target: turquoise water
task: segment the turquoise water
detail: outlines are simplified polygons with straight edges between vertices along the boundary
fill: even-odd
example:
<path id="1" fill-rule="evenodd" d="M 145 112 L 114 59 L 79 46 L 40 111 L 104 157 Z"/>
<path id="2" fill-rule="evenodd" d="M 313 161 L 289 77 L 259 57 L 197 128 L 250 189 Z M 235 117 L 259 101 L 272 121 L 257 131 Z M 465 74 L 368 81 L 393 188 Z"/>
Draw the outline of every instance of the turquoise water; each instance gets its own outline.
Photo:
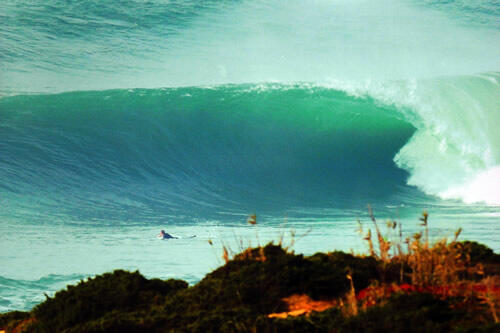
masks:
<path id="1" fill-rule="evenodd" d="M 219 264 L 223 244 L 234 249 L 278 239 L 283 235 L 291 243 L 290 229 L 296 230 L 294 250 L 307 254 L 335 249 L 365 251 L 357 231 L 356 218 L 368 223 L 366 205 L 371 204 L 381 221 L 390 218 L 402 221 L 405 234 L 418 231 L 417 219 L 423 210 L 429 210 L 433 236 L 446 237 L 462 226 L 464 238 L 476 240 L 500 251 L 500 142 L 499 5 L 494 1 L 379 1 L 288 1 L 152 1 L 57 1 L 6 1 L 0 5 L 0 154 L 0 311 L 31 308 L 49 294 L 86 277 L 118 268 L 138 269 L 148 277 L 181 278 L 194 283 Z M 155 236 L 161 228 L 181 239 L 160 242 Z M 247 216 L 256 213 L 258 226 L 246 225 Z"/>

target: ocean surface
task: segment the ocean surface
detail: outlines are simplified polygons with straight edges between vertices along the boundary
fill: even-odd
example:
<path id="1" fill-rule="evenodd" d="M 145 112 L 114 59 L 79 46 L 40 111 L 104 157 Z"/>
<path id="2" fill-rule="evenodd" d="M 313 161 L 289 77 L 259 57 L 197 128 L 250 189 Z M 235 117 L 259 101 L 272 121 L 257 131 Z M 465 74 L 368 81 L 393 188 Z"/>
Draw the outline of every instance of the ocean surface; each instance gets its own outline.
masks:
<path id="1" fill-rule="evenodd" d="M 390 218 L 401 222 L 405 236 L 421 230 L 417 220 L 424 209 L 430 213 L 430 234 L 436 238 L 453 236 L 455 230 L 463 228 L 461 239 L 477 240 L 500 252 L 500 3 L 493 0 L 420 1 L 406 0 L 219 1 L 117 0 L 103 1 L 3 0 L 0 7 L 0 312 L 30 309 L 54 292 L 88 277 L 119 268 L 139 271 L 148 277 L 184 279 L 193 284 L 222 263 L 222 245 L 235 251 L 281 238 L 297 252 L 308 254 L 336 249 L 360 253 L 367 250 L 357 230 L 357 219 L 369 227 L 368 204 L 373 208 L 381 226 Z M 179 239 L 161 241 L 155 237 L 162 228 Z M 246 223 L 250 214 L 257 214 L 257 226 Z"/>

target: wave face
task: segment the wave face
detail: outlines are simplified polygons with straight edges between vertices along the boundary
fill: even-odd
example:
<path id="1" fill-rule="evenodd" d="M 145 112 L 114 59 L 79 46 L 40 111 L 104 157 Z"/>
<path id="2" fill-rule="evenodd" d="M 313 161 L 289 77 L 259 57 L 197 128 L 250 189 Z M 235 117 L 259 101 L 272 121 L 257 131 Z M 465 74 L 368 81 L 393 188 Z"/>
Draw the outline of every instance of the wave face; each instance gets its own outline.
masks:
<path id="1" fill-rule="evenodd" d="M 352 209 L 368 202 L 389 205 L 412 204 L 435 201 L 422 193 L 471 202 L 485 202 L 496 205 L 500 202 L 498 195 L 499 135 L 495 125 L 499 123 L 496 107 L 500 90 L 497 73 L 480 76 L 445 78 L 386 85 L 344 86 L 344 91 L 312 85 L 231 85 L 208 88 L 180 88 L 120 90 L 9 97 L 0 100 L 0 145 L 3 157 L 0 163 L 0 187 L 3 195 L 12 198 L 10 212 L 27 212 L 34 201 L 50 216 L 68 215 L 75 220 L 103 219 L 116 220 L 140 219 L 155 220 L 163 216 L 183 216 L 187 222 L 201 216 L 220 219 L 225 215 L 256 211 L 282 214 L 298 207 L 317 208 L 332 207 Z"/>
<path id="2" fill-rule="evenodd" d="M 396 167 L 392 159 L 414 132 L 413 126 L 404 120 L 394 107 L 383 107 L 370 98 L 357 98 L 340 91 L 318 87 L 269 85 L 242 85 L 211 88 L 192 88 L 63 93 L 55 95 L 19 96 L 0 99 L 0 142 L 2 154 L 0 165 L 1 192 L 17 199 L 11 203 L 19 212 L 23 204 L 31 204 L 35 199 L 48 214 L 66 214 L 87 219 L 103 217 L 120 219 L 135 218 L 157 219 L 161 215 L 198 215 L 219 212 L 256 210 L 280 212 L 298 206 L 324 207 L 328 206 L 347 207 L 379 199 L 390 200 L 404 190 L 405 172 Z"/>

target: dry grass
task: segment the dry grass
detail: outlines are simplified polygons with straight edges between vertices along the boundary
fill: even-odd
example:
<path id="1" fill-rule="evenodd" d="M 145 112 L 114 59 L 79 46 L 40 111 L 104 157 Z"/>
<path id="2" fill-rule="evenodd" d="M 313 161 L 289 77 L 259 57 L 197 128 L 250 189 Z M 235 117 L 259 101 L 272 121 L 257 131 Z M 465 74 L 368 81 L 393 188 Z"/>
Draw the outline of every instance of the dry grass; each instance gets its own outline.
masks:
<path id="1" fill-rule="evenodd" d="M 357 299 L 352 277 L 352 273 L 348 273 L 346 276 L 350 283 L 350 288 L 349 292 L 345 295 L 343 299 L 340 300 L 340 305 L 342 312 L 345 317 L 356 316 L 359 312 Z"/>
<path id="2" fill-rule="evenodd" d="M 394 221 L 388 221 L 387 226 L 390 231 L 399 225 L 399 240 L 392 242 L 383 236 L 373 212 L 369 206 L 369 214 L 375 228 L 377 237 L 378 248 L 376 251 L 370 228 L 365 235 L 363 240 L 367 241 L 370 255 L 381 261 L 383 270 L 390 265 L 400 265 L 400 284 L 388 284 L 374 285 L 360 292 L 356 300 L 351 302 L 364 309 L 386 299 L 395 292 L 428 292 L 443 298 L 459 297 L 464 307 L 473 307 L 480 303 L 488 308 L 492 318 L 495 322 L 499 322 L 498 314 L 500 301 L 500 282 L 497 276 L 486 278 L 479 282 L 473 282 L 484 275 L 484 266 L 480 263 L 473 264 L 466 244 L 457 241 L 462 230 L 458 229 L 450 243 L 446 238 L 439 240 L 432 244 L 429 240 L 429 214 L 424 211 L 419 221 L 424 230 L 415 234 L 410 238 L 402 239 L 401 224 Z M 362 224 L 358 221 L 362 233 Z M 407 251 L 402 251 L 405 244 Z"/>
<path id="3" fill-rule="evenodd" d="M 433 244 L 429 242 L 428 220 L 429 214 L 425 211 L 420 219 L 423 231 L 415 234 L 410 238 L 402 240 L 401 223 L 394 221 L 388 221 L 387 226 L 390 231 L 399 225 L 399 240 L 391 241 L 383 236 L 373 212 L 369 206 L 370 218 L 375 227 L 378 244 L 378 252 L 375 249 L 370 228 L 364 237 L 368 244 L 370 255 L 382 261 L 385 266 L 396 263 L 400 264 L 400 283 L 403 283 L 405 277 L 403 268 L 408 267 L 411 272 L 409 276 L 411 284 L 415 286 L 447 285 L 459 282 L 483 274 L 483 266 L 479 264 L 472 265 L 470 258 L 462 243 L 457 242 L 461 229 L 456 230 L 453 240 L 449 243 L 446 238 L 438 241 Z M 407 251 L 403 251 L 403 244 L 406 244 Z M 363 230 L 359 221 L 361 233 Z"/>
<path id="4" fill-rule="evenodd" d="M 255 249 L 253 249 L 249 247 L 250 248 L 248 248 L 242 252 L 234 256 L 233 260 L 246 260 L 263 261 L 261 262 L 266 261 L 266 258 L 263 247 L 259 247 Z"/>
<path id="5" fill-rule="evenodd" d="M 265 261 L 265 257 L 263 254 L 263 246 L 260 244 L 257 217 L 256 213 L 248 216 L 246 222 L 254 228 L 256 233 L 255 236 L 257 245 L 253 245 L 251 241 L 234 235 L 234 243 L 236 243 L 236 250 L 226 242 L 221 242 L 223 263 L 227 263 L 232 260 L 240 260 L 249 259 L 261 261 Z M 280 231 L 277 245 L 284 249 L 287 253 L 294 253 L 293 247 L 295 246 L 296 242 L 308 235 L 312 229 L 308 229 L 304 234 L 297 236 L 296 231 L 291 228 L 287 228 L 287 221 L 286 217 Z M 214 242 L 210 237 L 207 241 L 210 246 L 214 246 Z M 261 255 L 256 254 L 255 249 L 260 249 Z"/>
<path id="6" fill-rule="evenodd" d="M 444 239 L 431 243 L 429 239 L 429 214 L 424 211 L 419 220 L 423 230 L 403 240 L 401 223 L 394 221 L 387 221 L 387 234 L 383 234 L 370 206 L 369 215 L 375 231 L 375 240 L 369 227 L 364 233 L 362 224 L 358 220 L 359 230 L 368 245 L 369 255 L 381 262 L 381 280 L 356 294 L 351 271 L 346 276 L 350 283 L 350 290 L 342 297 L 334 300 L 320 301 L 313 301 L 306 295 L 293 295 L 282 300 L 289 306 L 287 312 L 269 314 L 269 318 L 285 318 L 289 316 L 307 315 L 313 311 L 323 311 L 332 307 L 338 307 L 346 318 L 355 316 L 369 307 L 382 303 L 395 293 L 426 292 L 444 299 L 452 297 L 461 299 L 456 306 L 471 307 L 483 306 L 491 315 L 491 319 L 498 323 L 498 316 L 500 295 L 499 280 L 497 276 L 484 279 L 478 282 L 477 278 L 484 274 L 482 264 L 473 264 L 465 244 L 457 241 L 462 229 L 457 230 L 451 241 Z M 236 255 L 224 244 L 222 257 L 225 263 L 231 260 L 248 260 L 265 261 L 266 257 L 261 246 L 254 248 L 240 244 L 240 251 Z M 385 270 L 389 268 L 393 269 L 399 265 L 399 283 L 385 284 Z M 252 225 L 257 225 L 257 216 L 251 215 L 246 222 Z M 278 244 L 288 251 L 289 247 L 283 245 L 284 233 L 283 231 Z M 296 242 L 295 231 L 292 230 L 290 248 Z"/>
<path id="7" fill-rule="evenodd" d="M 500 323 L 498 313 L 500 310 L 500 286 L 499 288 L 500 282 L 498 276 L 494 277 L 488 277 L 483 280 L 482 286 L 485 286 L 484 290 L 480 290 L 478 293 L 478 298 L 480 299 L 481 303 L 487 306 L 492 316 L 495 323 Z"/>

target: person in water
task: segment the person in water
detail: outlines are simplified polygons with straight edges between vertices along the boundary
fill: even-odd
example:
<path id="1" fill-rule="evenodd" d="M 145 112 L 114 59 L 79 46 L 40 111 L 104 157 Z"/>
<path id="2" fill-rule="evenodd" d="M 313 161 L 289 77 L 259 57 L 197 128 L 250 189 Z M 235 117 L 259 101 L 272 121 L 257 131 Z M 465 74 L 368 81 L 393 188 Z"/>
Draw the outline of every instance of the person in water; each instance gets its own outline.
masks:
<path id="1" fill-rule="evenodd" d="M 178 237 L 175 237 L 167 233 L 163 230 L 161 230 L 160 235 L 159 233 L 158 238 L 165 239 L 175 239 Z"/>

